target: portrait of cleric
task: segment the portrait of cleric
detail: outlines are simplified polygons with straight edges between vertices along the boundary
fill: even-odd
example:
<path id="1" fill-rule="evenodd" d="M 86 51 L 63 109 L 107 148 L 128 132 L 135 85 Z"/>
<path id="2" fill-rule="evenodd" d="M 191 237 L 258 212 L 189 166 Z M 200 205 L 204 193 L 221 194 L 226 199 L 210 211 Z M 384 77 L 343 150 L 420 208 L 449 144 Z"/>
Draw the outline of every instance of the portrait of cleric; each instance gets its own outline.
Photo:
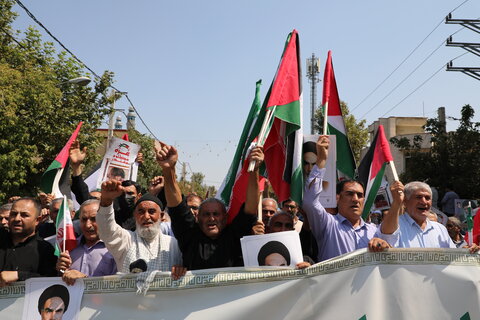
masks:
<path id="1" fill-rule="evenodd" d="M 263 245 L 260 249 L 257 257 L 259 266 L 290 266 L 290 253 L 288 249 L 282 242 L 276 241 L 269 241 Z"/>
<path id="2" fill-rule="evenodd" d="M 303 143 L 302 154 L 302 166 L 304 177 L 304 181 L 306 181 L 315 164 L 316 164 L 317 158 L 316 142 L 312 141 L 307 141 Z M 328 181 L 324 180 L 322 183 L 322 188 L 324 191 L 328 189 L 329 183 Z"/>
<path id="3" fill-rule="evenodd" d="M 70 300 L 70 295 L 67 288 L 63 285 L 55 284 L 45 289 L 40 296 L 38 300 L 38 311 L 40 315 L 42 320 L 58 320 L 62 319 L 65 312 L 67 311 Z"/>

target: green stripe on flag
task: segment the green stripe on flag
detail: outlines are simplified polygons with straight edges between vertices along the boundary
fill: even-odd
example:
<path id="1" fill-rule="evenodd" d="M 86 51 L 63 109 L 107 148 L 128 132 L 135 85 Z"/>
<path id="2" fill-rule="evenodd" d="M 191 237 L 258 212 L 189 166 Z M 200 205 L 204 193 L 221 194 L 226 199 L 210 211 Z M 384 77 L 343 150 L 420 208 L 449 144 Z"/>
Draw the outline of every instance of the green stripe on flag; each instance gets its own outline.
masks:
<path id="1" fill-rule="evenodd" d="M 384 174 L 386 166 L 386 162 L 385 164 L 384 162 L 381 168 L 375 177 L 375 178 L 371 186 L 371 188 L 369 188 L 368 193 L 369 194 L 365 195 L 366 198 L 364 204 L 364 210 L 363 208 L 362 218 L 365 220 L 367 217 L 373 204 L 378 191 L 381 185 L 381 184 Z M 367 188 L 368 189 L 368 186 L 364 186 Z"/>
<path id="2" fill-rule="evenodd" d="M 330 123 L 328 126 L 328 134 L 336 136 L 337 160 L 336 162 L 337 168 L 340 171 L 351 179 L 353 179 L 355 172 L 355 162 L 347 136 L 343 133 L 334 127 Z"/>
<path id="3" fill-rule="evenodd" d="M 299 113 L 300 107 L 300 100 L 296 100 L 286 105 L 280 105 L 276 106 L 275 115 L 275 117 L 281 119 L 281 120 L 294 125 L 297 127 L 289 132 L 286 132 L 286 135 L 290 134 L 291 132 L 300 128 L 301 124 L 301 114 Z"/>

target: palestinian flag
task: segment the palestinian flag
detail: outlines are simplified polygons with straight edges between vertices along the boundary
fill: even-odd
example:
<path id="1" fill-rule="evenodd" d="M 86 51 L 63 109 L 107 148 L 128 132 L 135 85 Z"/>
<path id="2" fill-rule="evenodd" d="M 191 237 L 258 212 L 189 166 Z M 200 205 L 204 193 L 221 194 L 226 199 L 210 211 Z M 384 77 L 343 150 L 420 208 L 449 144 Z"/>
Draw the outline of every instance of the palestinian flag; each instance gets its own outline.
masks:
<path id="1" fill-rule="evenodd" d="M 345 178 L 353 180 L 356 167 L 355 161 L 348 137 L 340 105 L 340 101 L 337 88 L 332 61 L 331 52 L 329 50 L 324 74 L 322 106 L 327 107 L 327 121 L 328 125 L 327 130 L 328 134 L 336 136 L 336 141 L 337 159 L 336 164 L 339 181 Z"/>
<path id="2" fill-rule="evenodd" d="M 69 151 L 72 143 L 76 140 L 81 127 L 84 122 L 80 122 L 75 130 L 65 145 L 55 159 L 47 169 L 43 175 L 40 183 L 40 187 L 42 191 L 48 194 L 52 193 L 57 197 L 62 197 L 63 194 L 70 195 L 70 186 L 68 182 L 69 176 L 69 168 L 68 164 L 69 158 Z"/>
<path id="3" fill-rule="evenodd" d="M 360 163 L 358 170 L 359 180 L 363 182 L 365 186 L 365 201 L 362 216 L 365 219 L 368 215 L 373 204 L 381 183 L 383 177 L 385 173 L 386 164 L 393 160 L 390 150 L 389 143 L 385 136 L 383 125 L 379 125 L 377 132 L 371 145 L 367 153 Z"/>
<path id="4" fill-rule="evenodd" d="M 271 110 L 273 114 L 269 131 L 264 144 L 265 163 L 268 178 L 277 197 L 280 202 L 290 198 L 301 205 L 302 198 L 303 180 L 301 162 L 301 150 L 303 141 L 302 122 L 303 111 L 300 58 L 298 33 L 294 29 L 288 36 L 283 54 L 269 93 L 266 99 L 266 110 Z"/>
<path id="5" fill-rule="evenodd" d="M 217 194 L 217 198 L 221 199 L 227 205 L 228 211 L 228 224 L 234 219 L 243 203 L 246 201 L 246 193 L 248 181 L 248 174 L 247 170 L 249 162 L 248 159 L 249 150 L 258 134 L 258 130 L 254 131 L 253 130 L 258 119 L 261 108 L 260 90 L 261 80 L 258 80 L 256 86 L 255 97 L 246 120 L 234 157 L 228 172 Z"/>
<path id="6" fill-rule="evenodd" d="M 71 251 L 77 246 L 77 242 L 75 237 L 73 223 L 71 218 L 71 214 L 68 205 L 68 201 L 66 197 L 67 196 L 63 196 L 63 200 L 59 211 L 57 216 L 56 223 L 56 236 L 55 255 L 58 256 L 66 250 Z"/>

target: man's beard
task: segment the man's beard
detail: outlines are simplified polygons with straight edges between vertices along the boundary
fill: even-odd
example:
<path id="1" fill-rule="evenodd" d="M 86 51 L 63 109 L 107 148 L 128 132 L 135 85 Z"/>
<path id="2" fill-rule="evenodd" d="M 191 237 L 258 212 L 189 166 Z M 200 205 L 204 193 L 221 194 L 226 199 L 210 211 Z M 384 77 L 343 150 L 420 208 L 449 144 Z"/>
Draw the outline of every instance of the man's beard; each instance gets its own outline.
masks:
<path id="1" fill-rule="evenodd" d="M 153 225 L 149 227 L 145 227 L 137 223 L 136 224 L 136 230 L 139 236 L 149 242 L 156 238 L 160 232 L 160 221 L 156 221 Z"/>

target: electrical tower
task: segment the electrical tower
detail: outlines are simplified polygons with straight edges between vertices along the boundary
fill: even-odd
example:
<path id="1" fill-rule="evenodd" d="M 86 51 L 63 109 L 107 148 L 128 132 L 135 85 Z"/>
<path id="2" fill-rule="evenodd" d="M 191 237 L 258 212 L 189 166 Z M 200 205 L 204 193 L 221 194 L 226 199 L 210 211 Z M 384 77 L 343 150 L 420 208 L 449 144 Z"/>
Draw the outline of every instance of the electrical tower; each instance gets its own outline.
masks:
<path id="1" fill-rule="evenodd" d="M 307 59 L 307 77 L 311 85 L 310 95 L 311 109 L 311 134 L 314 134 L 315 114 L 316 104 L 316 95 L 317 83 L 321 80 L 318 76 L 320 72 L 320 62 L 319 58 L 315 57 L 315 53 L 312 53 L 312 57 Z"/>
<path id="2" fill-rule="evenodd" d="M 480 20 L 476 19 L 452 19 L 452 15 L 453 14 L 449 13 L 446 18 L 445 24 L 458 24 L 480 34 Z M 459 47 L 463 49 L 480 57 L 480 43 L 456 42 L 452 41 L 452 35 L 446 40 L 446 46 L 455 47 Z M 480 67 L 453 67 L 453 61 L 450 61 L 447 65 L 446 71 L 458 71 L 470 76 L 480 81 Z"/>

